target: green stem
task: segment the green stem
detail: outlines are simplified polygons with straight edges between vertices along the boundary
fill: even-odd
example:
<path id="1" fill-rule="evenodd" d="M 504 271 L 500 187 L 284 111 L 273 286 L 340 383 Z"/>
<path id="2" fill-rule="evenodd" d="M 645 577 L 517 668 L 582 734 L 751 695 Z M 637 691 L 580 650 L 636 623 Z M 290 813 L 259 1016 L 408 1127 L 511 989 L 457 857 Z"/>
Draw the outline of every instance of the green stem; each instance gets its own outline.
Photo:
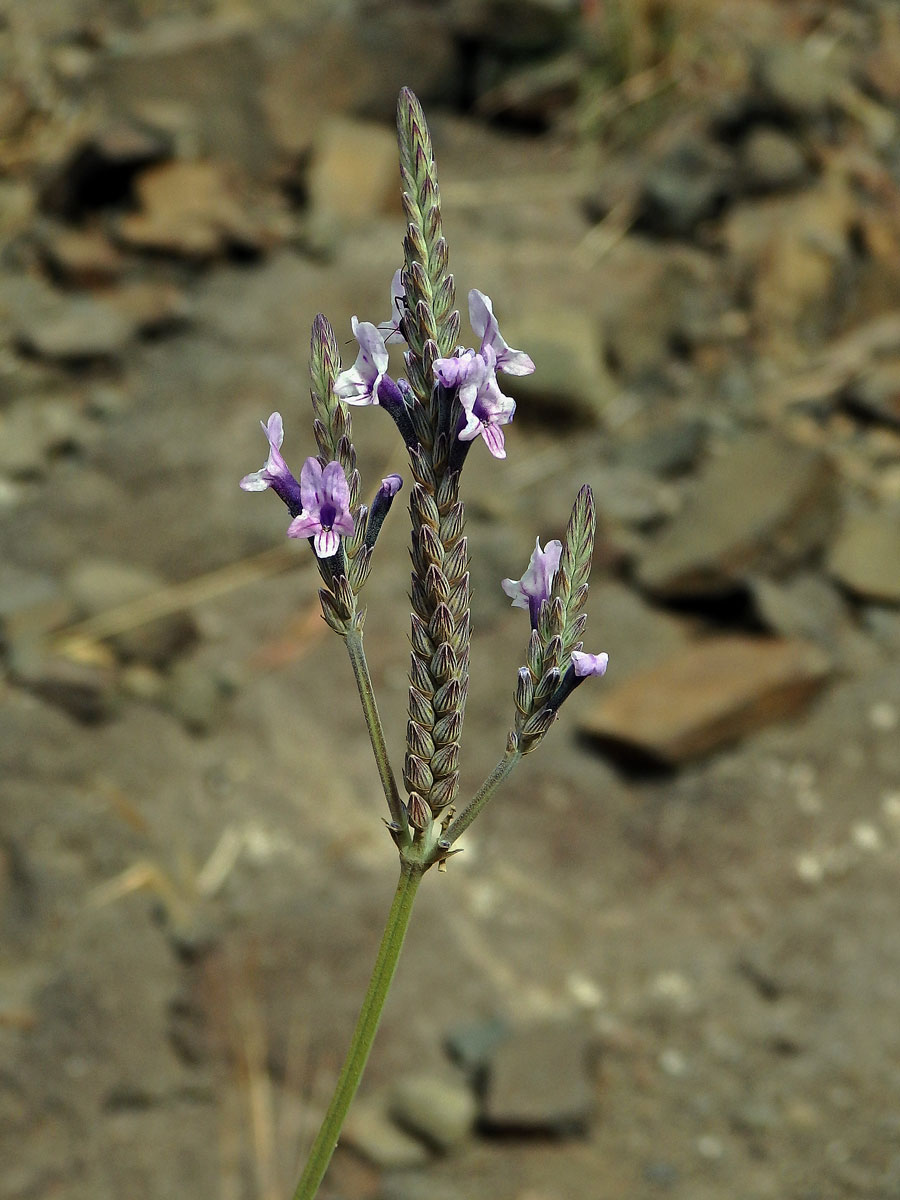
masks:
<path id="1" fill-rule="evenodd" d="M 406 815 L 389 760 L 383 729 L 378 711 L 371 679 L 364 650 L 362 632 L 352 629 L 344 636 L 359 693 L 374 755 L 393 823 L 404 832 L 406 843 L 410 840 Z"/>
<path id="2" fill-rule="evenodd" d="M 506 779 L 521 759 L 522 753 L 520 749 L 516 748 L 506 752 L 465 809 L 451 824 L 445 834 L 444 839 L 452 844 L 460 837 L 489 801 L 497 789 Z"/>
<path id="3" fill-rule="evenodd" d="M 369 984 L 349 1049 L 333 1096 L 294 1194 L 293 1200 L 314 1200 L 336 1147 L 345 1118 L 359 1085 L 378 1026 L 409 923 L 414 900 L 423 872 L 420 866 L 403 862 L 401 874 Z"/>

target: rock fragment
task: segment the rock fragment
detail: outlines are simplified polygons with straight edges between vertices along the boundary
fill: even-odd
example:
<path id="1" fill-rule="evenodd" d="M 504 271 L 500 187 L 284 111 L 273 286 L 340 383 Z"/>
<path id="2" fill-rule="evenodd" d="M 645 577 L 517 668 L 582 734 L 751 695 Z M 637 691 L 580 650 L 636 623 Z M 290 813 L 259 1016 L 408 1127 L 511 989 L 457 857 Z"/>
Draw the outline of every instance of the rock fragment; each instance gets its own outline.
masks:
<path id="1" fill-rule="evenodd" d="M 437 1151 L 445 1153 L 464 1140 L 473 1130 L 477 1114 L 477 1104 L 471 1089 L 458 1078 L 450 1078 L 433 1075 L 409 1075 L 400 1078 L 392 1088 L 390 1100 L 390 1115 L 396 1123 Z"/>
<path id="2" fill-rule="evenodd" d="M 709 596 L 728 592 L 751 572 L 777 572 L 802 560 L 825 541 L 833 522 L 836 499 L 834 473 L 827 459 L 819 451 L 791 443 L 768 431 L 741 436 L 729 449 L 709 462 L 696 488 L 682 509 L 649 547 L 639 566 L 638 580 L 650 593 L 667 598 Z"/>
<path id="3" fill-rule="evenodd" d="M 854 594 L 875 602 L 891 604 L 900 603 L 900 509 L 895 505 L 872 511 L 849 512 L 846 516 L 828 557 L 828 567 L 832 577 Z"/>
<path id="4" fill-rule="evenodd" d="M 618 687 L 611 685 L 580 725 L 584 732 L 617 759 L 639 765 L 658 764 L 674 767 L 735 741 L 758 728 L 799 712 L 823 685 L 831 670 L 830 658 L 820 649 L 804 641 L 733 636 L 710 638 L 690 646 L 645 672 L 635 674 Z"/>
<path id="5" fill-rule="evenodd" d="M 554 1136 L 583 1136 L 588 1131 L 595 1107 L 595 1089 L 588 1070 L 590 1040 L 580 1027 L 559 1022 L 552 1022 L 518 1029 L 499 1045 L 490 1058 L 482 1115 L 485 1130 L 496 1133 Z"/>
<path id="6" fill-rule="evenodd" d="M 423 1165 L 429 1159 L 429 1152 L 423 1143 L 401 1129 L 391 1120 L 383 1099 L 378 1097 L 364 1097 L 352 1106 L 341 1134 L 341 1141 L 377 1167 L 384 1169 L 410 1168 Z"/>

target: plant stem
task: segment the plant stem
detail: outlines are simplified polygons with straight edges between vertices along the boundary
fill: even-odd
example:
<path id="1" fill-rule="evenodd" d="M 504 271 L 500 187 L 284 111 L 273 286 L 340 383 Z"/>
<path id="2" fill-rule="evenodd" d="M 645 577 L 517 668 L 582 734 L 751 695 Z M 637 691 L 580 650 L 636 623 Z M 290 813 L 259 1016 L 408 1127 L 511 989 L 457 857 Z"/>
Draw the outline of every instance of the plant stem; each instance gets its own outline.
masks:
<path id="1" fill-rule="evenodd" d="M 494 793 L 516 766 L 522 757 L 522 751 L 517 747 L 506 752 L 465 809 L 450 825 L 444 836 L 444 840 L 451 843 L 455 842 L 478 815 L 492 797 Z"/>
<path id="2" fill-rule="evenodd" d="M 423 874 L 421 865 L 402 862 L 400 877 L 372 974 L 349 1049 L 333 1096 L 309 1155 L 303 1174 L 294 1193 L 293 1200 L 314 1200 L 334 1152 L 347 1113 L 359 1085 L 394 974 L 411 915 L 414 899 Z"/>
<path id="3" fill-rule="evenodd" d="M 404 840 L 408 843 L 410 839 L 406 816 L 388 756 L 383 729 L 378 711 L 371 679 L 363 646 L 363 637 L 361 631 L 351 630 L 344 637 L 356 681 L 375 759 L 393 823 L 404 832 Z"/>

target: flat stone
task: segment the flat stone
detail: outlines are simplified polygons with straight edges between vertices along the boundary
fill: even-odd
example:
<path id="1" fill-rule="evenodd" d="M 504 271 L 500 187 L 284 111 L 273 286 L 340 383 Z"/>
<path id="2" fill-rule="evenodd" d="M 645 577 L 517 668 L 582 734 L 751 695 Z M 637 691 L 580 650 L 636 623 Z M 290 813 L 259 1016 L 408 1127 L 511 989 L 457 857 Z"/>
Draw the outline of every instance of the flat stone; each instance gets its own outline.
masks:
<path id="1" fill-rule="evenodd" d="M 17 341 L 23 350 L 40 358 L 67 364 L 72 364 L 96 359 L 109 360 L 117 358 L 131 339 L 134 332 L 133 323 L 113 306 L 101 300 L 86 296 L 57 297 L 54 303 L 19 313 L 15 328 Z"/>
<path id="2" fill-rule="evenodd" d="M 12 647 L 8 656 L 11 680 L 16 684 L 86 724 L 94 724 L 108 719 L 115 710 L 117 702 L 115 673 L 111 661 L 100 651 L 93 661 L 89 658 L 78 659 L 54 651 L 39 639 L 20 638 Z"/>
<path id="3" fill-rule="evenodd" d="M 618 582 L 603 581 L 591 586 L 590 602 L 601 632 L 603 647 L 611 653 L 609 682 L 617 684 L 629 676 L 647 670 L 668 659 L 689 645 L 692 636 L 690 623 L 651 606 L 635 591 Z"/>
<path id="4" fill-rule="evenodd" d="M 900 512 L 895 505 L 870 512 L 851 512 L 846 515 L 828 557 L 828 568 L 833 578 L 856 595 L 881 603 L 900 603 Z"/>
<path id="5" fill-rule="evenodd" d="M 610 523 L 644 529 L 654 526 L 674 515 L 681 506 L 680 494 L 673 485 L 664 483 L 639 468 L 616 464 L 592 472 L 590 479 L 599 519 Z"/>
<path id="6" fill-rule="evenodd" d="M 430 1075 L 408 1075 L 398 1079 L 391 1091 L 389 1109 L 391 1117 L 396 1123 L 440 1152 L 447 1152 L 463 1140 L 472 1132 L 477 1114 L 477 1104 L 471 1089 L 459 1079 Z"/>
<path id="7" fill-rule="evenodd" d="M 174 284 L 166 282 L 145 280 L 132 282 L 120 286 L 111 296 L 111 301 L 132 320 L 138 332 L 144 335 L 155 335 L 180 329 L 189 322 L 193 314 L 192 305 L 183 291 Z"/>
<path id="8" fill-rule="evenodd" d="M 827 62 L 812 55 L 801 45 L 787 41 L 766 48 L 758 61 L 756 73 L 758 86 L 783 114 L 794 119 L 811 120 L 824 116 L 836 99 L 843 77 L 833 61 Z"/>
<path id="9" fill-rule="evenodd" d="M 398 177 L 396 135 L 388 126 L 372 122 L 333 116 L 319 131 L 309 178 L 309 193 L 313 213 L 322 214 L 339 223 L 359 222 L 398 208 L 400 197 Z"/>
<path id="10" fill-rule="evenodd" d="M 153 572 L 132 565 L 105 560 L 83 560 L 69 571 L 64 582 L 64 590 L 86 618 L 123 606 L 135 604 L 151 594 L 163 591 L 167 585 L 165 580 Z M 186 612 L 176 612 L 131 627 L 111 637 L 109 642 L 125 660 L 133 659 L 157 666 L 164 666 L 197 638 L 197 628 L 192 616 Z"/>
<path id="11" fill-rule="evenodd" d="M 423 1143 L 402 1130 L 390 1119 L 385 1102 L 380 1097 L 368 1097 L 357 1101 L 352 1105 L 341 1134 L 341 1144 L 351 1148 L 374 1165 L 383 1169 L 411 1168 L 423 1165 L 429 1159 L 429 1152 Z"/>
<path id="12" fill-rule="evenodd" d="M 450 1031 L 447 1036 L 445 1046 L 448 1056 L 474 1081 L 478 1081 L 487 1065 L 494 1050 L 511 1032 L 509 1023 L 501 1017 L 493 1016 L 483 1020 L 462 1025 Z"/>
<path id="13" fill-rule="evenodd" d="M 99 228 L 55 228 L 45 232 L 41 239 L 41 248 L 49 270 L 58 280 L 74 287 L 89 288 L 107 284 L 118 277 L 124 269 L 123 257 Z"/>
<path id="14" fill-rule="evenodd" d="M 588 1071 L 590 1040 L 581 1028 L 563 1023 L 546 1023 L 516 1030 L 497 1047 L 490 1060 L 482 1116 L 484 1129 L 497 1133 L 518 1133 L 559 1136 L 582 1136 L 587 1133 L 595 1107 L 595 1088 Z"/>
<path id="15" fill-rule="evenodd" d="M 835 506 L 835 478 L 829 462 L 819 451 L 787 442 L 768 431 L 745 434 L 720 455 L 710 460 L 682 510 L 650 545 L 637 571 L 640 584 L 653 594 L 669 598 L 711 595 L 725 593 L 751 573 L 777 572 L 802 559 L 824 542 L 831 528 Z"/>
<path id="16" fill-rule="evenodd" d="M 720 214 L 736 190 L 736 172 L 734 162 L 725 150 L 699 136 L 688 136 L 680 143 L 665 152 L 651 168 L 646 178 L 636 214 L 635 225 L 640 231 L 664 237 L 691 237 L 703 222 Z"/>
<path id="17" fill-rule="evenodd" d="M 209 161 L 197 162 L 179 161 L 160 165 L 141 173 L 135 187 L 140 211 L 122 216 L 117 223 L 117 234 L 123 242 L 138 249 L 192 259 L 204 260 L 219 255 L 231 246 L 254 252 L 262 249 L 267 242 L 260 222 L 251 216 L 242 178 L 226 165 Z"/>
<path id="18" fill-rule="evenodd" d="M 525 376 L 502 375 L 502 390 L 518 401 L 520 414 L 557 424 L 562 420 L 570 423 L 596 425 L 602 423 L 607 408 L 620 390 L 602 356 L 599 332 L 595 320 L 581 310 L 556 308 L 551 311 L 534 310 L 520 317 L 513 315 L 504 322 L 504 335 L 514 347 L 526 348 L 536 365 L 535 373 Z"/>
<path id="19" fill-rule="evenodd" d="M 838 590 L 823 576 L 808 571 L 782 583 L 762 577 L 749 580 L 749 588 L 757 615 L 769 632 L 785 637 L 797 637 L 816 642 L 824 648 L 833 650 L 847 628 L 848 621 L 845 603 Z"/>
<path id="20" fill-rule="evenodd" d="M 233 690 L 219 672 L 205 663 L 188 658 L 176 662 L 172 669 L 162 698 L 166 708 L 179 718 L 190 732 L 198 734 L 207 734 L 218 724 L 224 713 L 227 699 Z"/>
<path id="21" fill-rule="evenodd" d="M 44 474 L 49 456 L 81 446 L 92 434 L 89 423 L 79 410 L 74 399 L 67 396 L 59 397 L 36 397 L 15 401 L 0 417 L 0 472 L 14 478 L 34 478 Z"/>
<path id="22" fill-rule="evenodd" d="M 617 447 L 618 459 L 623 465 L 630 466 L 664 477 L 681 475 L 691 470 L 696 464 L 704 450 L 708 437 L 708 428 L 705 422 L 695 419 L 686 419 L 653 429 L 643 436 L 621 444 Z"/>
<path id="23" fill-rule="evenodd" d="M 650 670 L 634 675 L 619 686 L 611 685 L 581 723 L 582 730 L 611 754 L 626 761 L 676 766 L 733 742 L 756 729 L 800 711 L 826 681 L 831 666 L 829 657 L 819 648 L 803 641 L 732 636 L 703 640 L 679 652 Z"/>

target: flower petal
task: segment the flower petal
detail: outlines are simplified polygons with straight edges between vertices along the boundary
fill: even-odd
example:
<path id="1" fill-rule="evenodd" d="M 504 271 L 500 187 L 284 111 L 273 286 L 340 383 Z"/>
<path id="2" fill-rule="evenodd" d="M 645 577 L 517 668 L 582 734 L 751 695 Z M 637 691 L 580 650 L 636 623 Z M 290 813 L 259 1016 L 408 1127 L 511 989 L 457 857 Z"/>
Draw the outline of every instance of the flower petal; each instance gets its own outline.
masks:
<path id="1" fill-rule="evenodd" d="M 328 530 L 321 530 L 315 535 L 313 546 L 317 557 L 322 558 L 329 558 L 336 554 L 340 545 L 340 540 L 338 534 L 332 529 Z"/>
<path id="2" fill-rule="evenodd" d="M 575 675 L 579 678 L 584 678 L 591 675 L 598 676 L 604 675 L 608 667 L 609 657 L 605 652 L 595 655 L 573 650 L 571 657 Z"/>
<path id="3" fill-rule="evenodd" d="M 291 522 L 287 530 L 287 536 L 291 538 L 304 539 L 314 536 L 321 530 L 321 525 L 316 515 L 305 511 Z"/>
<path id="4" fill-rule="evenodd" d="M 304 509 L 319 519 L 321 506 L 324 500 L 323 489 L 323 470 L 317 459 L 311 456 L 307 458 L 301 470 L 300 482 L 301 500 Z"/>

